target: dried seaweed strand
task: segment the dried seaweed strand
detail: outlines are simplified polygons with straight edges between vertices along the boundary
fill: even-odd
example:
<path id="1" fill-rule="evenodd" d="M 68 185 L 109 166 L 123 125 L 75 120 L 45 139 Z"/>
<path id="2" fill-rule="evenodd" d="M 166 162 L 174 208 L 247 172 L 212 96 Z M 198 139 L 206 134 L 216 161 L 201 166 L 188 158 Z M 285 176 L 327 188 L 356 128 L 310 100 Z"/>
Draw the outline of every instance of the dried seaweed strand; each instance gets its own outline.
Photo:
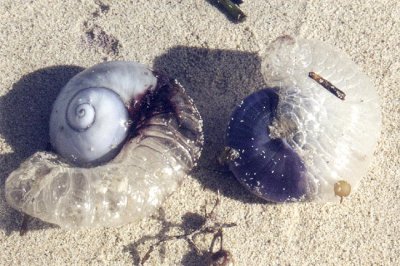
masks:
<path id="1" fill-rule="evenodd" d="M 205 217 L 204 223 L 197 228 L 183 234 L 167 236 L 150 246 L 149 250 L 148 250 L 140 261 L 140 265 L 144 265 L 148 260 L 156 247 L 165 242 L 176 239 L 182 239 L 186 240 L 191 247 L 195 250 L 198 256 L 204 256 L 203 252 L 198 248 L 194 242 L 194 239 L 199 235 L 214 234 L 214 236 L 210 250 L 212 250 L 217 238 L 220 238 L 220 251 L 222 251 L 222 229 L 237 226 L 237 223 L 222 223 L 211 221 L 213 219 L 213 215 L 217 208 L 221 203 L 219 190 L 216 200 L 211 211 L 207 213 L 206 204 L 204 208 L 204 219 Z"/>
<path id="2" fill-rule="evenodd" d="M 21 222 L 20 230 L 19 232 L 20 236 L 24 236 L 27 233 L 28 229 L 28 225 L 29 223 L 32 219 L 32 217 L 26 214 L 24 214 L 23 217 L 22 224 Z"/>
<path id="3" fill-rule="evenodd" d="M 318 74 L 314 72 L 309 72 L 309 77 L 313 79 L 330 92 L 337 97 L 342 100 L 345 100 L 346 94 L 331 83 L 327 80 L 322 77 Z"/>

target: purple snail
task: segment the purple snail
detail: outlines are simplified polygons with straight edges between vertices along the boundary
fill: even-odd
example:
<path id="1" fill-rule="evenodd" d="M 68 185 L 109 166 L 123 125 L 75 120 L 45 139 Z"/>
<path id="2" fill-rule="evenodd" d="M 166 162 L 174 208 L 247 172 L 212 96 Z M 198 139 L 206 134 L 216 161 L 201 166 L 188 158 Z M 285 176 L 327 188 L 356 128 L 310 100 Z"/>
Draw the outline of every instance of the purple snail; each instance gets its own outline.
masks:
<path id="1" fill-rule="evenodd" d="M 347 55 L 328 45 L 321 42 L 308 40 L 297 40 L 287 35 L 274 41 L 262 55 L 262 73 L 268 87 L 255 92 L 243 100 L 233 112 L 227 129 L 225 157 L 230 170 L 242 185 L 257 196 L 271 202 L 306 201 L 335 201 L 338 195 L 341 200 L 357 189 L 361 178 L 366 175 L 381 131 L 381 118 L 378 94 L 369 79 Z"/>
<path id="2" fill-rule="evenodd" d="M 50 140 L 53 151 L 42 151 L 36 152 L 11 173 L 6 182 L 6 199 L 12 207 L 29 215 L 65 228 L 112 226 L 118 226 L 136 221 L 150 214 L 175 190 L 196 164 L 200 156 L 204 139 L 202 128 L 202 119 L 192 100 L 177 81 L 156 73 L 145 66 L 134 62 L 115 61 L 98 64 L 81 72 L 72 78 L 60 92 L 54 104 L 50 119 Z"/>

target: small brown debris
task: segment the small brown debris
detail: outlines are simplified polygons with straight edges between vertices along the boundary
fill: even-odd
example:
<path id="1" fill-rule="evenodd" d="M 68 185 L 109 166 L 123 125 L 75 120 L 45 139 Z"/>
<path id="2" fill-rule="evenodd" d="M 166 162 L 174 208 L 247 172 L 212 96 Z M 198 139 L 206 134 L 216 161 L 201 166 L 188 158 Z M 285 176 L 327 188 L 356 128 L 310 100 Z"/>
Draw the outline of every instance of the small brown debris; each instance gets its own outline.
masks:
<path id="1" fill-rule="evenodd" d="M 340 197 L 340 203 L 344 202 L 343 201 L 343 198 L 349 196 L 351 192 L 351 186 L 348 182 L 344 180 L 340 180 L 334 184 L 334 191 L 335 195 Z"/>
<path id="2" fill-rule="evenodd" d="M 342 100 L 345 100 L 346 94 L 330 82 L 322 77 L 318 74 L 314 72 L 309 72 L 309 77 L 313 79 L 330 92 L 337 97 Z"/>

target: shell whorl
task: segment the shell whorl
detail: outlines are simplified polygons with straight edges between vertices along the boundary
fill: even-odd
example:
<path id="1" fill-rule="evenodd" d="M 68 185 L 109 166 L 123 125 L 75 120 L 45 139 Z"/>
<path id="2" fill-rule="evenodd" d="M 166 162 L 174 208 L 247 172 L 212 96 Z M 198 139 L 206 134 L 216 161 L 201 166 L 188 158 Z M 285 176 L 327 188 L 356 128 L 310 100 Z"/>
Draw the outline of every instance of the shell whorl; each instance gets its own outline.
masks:
<path id="1" fill-rule="evenodd" d="M 126 62 L 108 62 L 96 65 L 83 71 L 71 79 L 61 91 L 54 103 L 50 119 L 50 141 L 54 149 L 66 160 L 80 166 L 91 166 L 103 163 L 114 157 L 120 149 L 129 133 L 130 119 L 128 109 L 133 102 L 138 101 L 143 94 L 156 88 L 157 79 L 147 67 L 138 63 Z"/>
<path id="2" fill-rule="evenodd" d="M 128 112 L 121 98 L 112 90 L 105 88 L 92 88 L 83 88 L 73 95 L 66 106 L 66 111 L 60 110 L 55 104 L 51 119 L 50 130 L 51 142 L 56 151 L 63 157 L 72 162 L 78 165 L 84 165 L 97 164 L 106 161 L 115 156 L 128 134 L 129 117 Z M 65 111 L 65 117 L 62 116 Z M 53 122 L 57 119 L 57 123 Z"/>
<path id="3" fill-rule="evenodd" d="M 96 110 L 92 103 L 89 102 L 81 103 L 74 105 L 70 102 L 67 113 L 66 117 L 68 125 L 74 130 L 77 131 L 82 132 L 80 131 L 85 131 L 92 126 L 95 120 L 96 116 Z"/>
<path id="4" fill-rule="evenodd" d="M 90 167 L 79 167 L 67 162 L 61 155 L 50 152 L 37 152 L 22 163 L 20 167 L 10 174 L 6 182 L 6 199 L 11 206 L 30 215 L 66 228 L 110 226 L 118 226 L 138 220 L 152 213 L 179 185 L 195 165 L 200 156 L 204 140 L 201 117 L 193 102 L 178 82 L 155 74 L 144 66 L 133 62 L 110 62 L 97 65 L 82 72 L 76 76 L 65 86 L 54 104 L 60 110 L 66 110 L 69 104 L 64 98 L 74 98 L 80 88 L 111 88 L 123 101 L 130 119 L 130 132 L 123 145 L 113 159 L 106 163 Z M 60 121 L 54 118 L 54 128 L 58 128 Z M 94 123 L 98 120 L 96 107 L 96 116 Z M 83 132 L 90 131 L 91 127 Z M 90 124 L 85 122 L 77 124 Z"/>

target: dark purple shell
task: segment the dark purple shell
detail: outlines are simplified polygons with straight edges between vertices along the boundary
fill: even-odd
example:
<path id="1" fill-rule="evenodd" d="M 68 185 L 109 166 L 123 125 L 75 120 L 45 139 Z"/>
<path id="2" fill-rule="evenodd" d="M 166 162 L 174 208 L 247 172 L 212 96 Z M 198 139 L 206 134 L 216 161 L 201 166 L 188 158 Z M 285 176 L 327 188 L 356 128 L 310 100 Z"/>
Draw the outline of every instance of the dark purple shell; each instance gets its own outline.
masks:
<path id="1" fill-rule="evenodd" d="M 234 111 L 229 124 L 226 137 L 226 145 L 231 148 L 239 152 L 239 156 L 235 159 L 229 162 L 229 168 L 237 179 L 250 191 L 260 197 L 272 202 L 296 201 L 306 198 L 309 190 L 306 175 L 306 170 L 303 162 L 293 149 L 289 146 L 285 140 L 277 138 L 273 140 L 270 136 L 270 132 L 269 127 L 276 116 L 279 97 L 275 89 L 268 88 L 257 91 L 246 98 Z"/>

